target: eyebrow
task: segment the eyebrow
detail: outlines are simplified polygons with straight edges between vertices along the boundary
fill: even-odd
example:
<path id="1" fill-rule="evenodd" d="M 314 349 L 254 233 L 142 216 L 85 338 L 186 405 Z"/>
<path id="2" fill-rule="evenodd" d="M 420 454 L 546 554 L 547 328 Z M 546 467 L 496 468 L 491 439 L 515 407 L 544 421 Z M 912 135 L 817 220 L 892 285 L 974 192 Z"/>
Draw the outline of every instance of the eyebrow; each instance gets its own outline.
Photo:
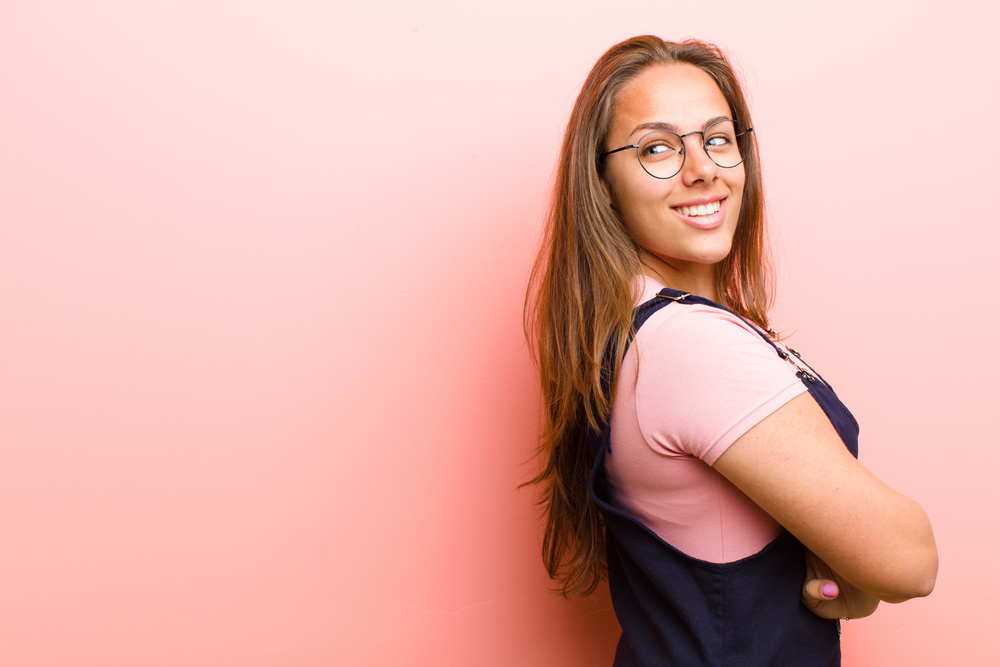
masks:
<path id="1" fill-rule="evenodd" d="M 645 123 L 636 126 L 628 136 L 631 137 L 639 130 L 662 131 L 668 131 L 679 135 L 680 133 L 673 124 L 658 121 Z M 701 127 L 700 131 L 704 131 L 711 125 L 719 121 L 728 120 L 732 120 L 732 118 L 725 116 L 716 116 L 705 121 Z"/>

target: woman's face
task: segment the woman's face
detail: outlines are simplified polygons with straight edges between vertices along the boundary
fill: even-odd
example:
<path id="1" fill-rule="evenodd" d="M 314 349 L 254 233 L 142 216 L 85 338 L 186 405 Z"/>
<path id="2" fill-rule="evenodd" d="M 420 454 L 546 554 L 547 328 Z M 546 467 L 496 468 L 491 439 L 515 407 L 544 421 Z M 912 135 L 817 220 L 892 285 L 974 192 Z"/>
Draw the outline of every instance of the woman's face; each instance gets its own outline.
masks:
<path id="1" fill-rule="evenodd" d="M 607 156 L 606 176 L 612 201 L 636 242 L 645 250 L 643 261 L 659 275 L 680 286 L 686 277 L 714 275 L 714 266 L 729 254 L 739 215 L 745 179 L 745 167 L 721 168 L 710 159 L 702 145 L 702 134 L 693 134 L 684 139 L 686 157 L 681 171 L 669 179 L 655 179 L 644 170 L 632 149 Z M 707 73 L 687 62 L 651 67 L 624 87 L 617 103 L 606 151 L 637 142 L 642 136 L 656 129 L 667 129 L 680 135 L 704 130 L 715 120 L 732 117 L 730 108 L 719 87 Z"/>

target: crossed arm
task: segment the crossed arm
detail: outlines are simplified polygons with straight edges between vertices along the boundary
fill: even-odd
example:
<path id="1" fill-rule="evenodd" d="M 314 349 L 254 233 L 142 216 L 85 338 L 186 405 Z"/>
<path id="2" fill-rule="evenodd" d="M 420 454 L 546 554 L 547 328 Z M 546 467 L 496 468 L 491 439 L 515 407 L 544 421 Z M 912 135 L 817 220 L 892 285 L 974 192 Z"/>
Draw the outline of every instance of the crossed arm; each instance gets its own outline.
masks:
<path id="1" fill-rule="evenodd" d="M 793 534 L 812 552 L 808 564 L 808 577 L 803 590 L 803 602 L 818 615 L 829 618 L 866 616 L 874 611 L 880 601 L 899 602 L 929 594 L 934 586 L 938 563 L 935 543 L 928 517 L 919 504 L 886 486 L 850 455 L 824 413 L 809 394 L 799 395 L 741 436 L 715 463 L 714 467 Z M 836 584 L 836 593 L 828 584 Z"/>

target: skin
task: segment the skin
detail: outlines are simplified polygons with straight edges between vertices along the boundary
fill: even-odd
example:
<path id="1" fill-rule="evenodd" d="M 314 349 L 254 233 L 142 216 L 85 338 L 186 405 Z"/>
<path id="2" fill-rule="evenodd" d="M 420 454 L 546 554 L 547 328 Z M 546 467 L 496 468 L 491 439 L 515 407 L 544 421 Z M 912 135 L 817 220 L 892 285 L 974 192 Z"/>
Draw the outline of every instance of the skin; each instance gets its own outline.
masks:
<path id="1" fill-rule="evenodd" d="M 715 265 L 729 254 L 738 220 L 745 179 L 744 165 L 728 169 L 720 168 L 710 159 L 702 146 L 701 134 L 685 137 L 686 155 L 682 171 L 670 179 L 655 179 L 644 171 L 632 149 L 609 156 L 606 177 L 611 199 L 629 230 L 642 249 L 641 256 L 647 274 L 674 288 L 716 299 Z M 636 142 L 652 129 L 649 124 L 667 122 L 677 134 L 704 130 L 713 119 L 732 117 L 727 100 L 708 74 L 688 63 L 649 68 L 623 88 L 617 104 L 606 151 Z M 677 209 L 682 205 L 720 199 L 721 210 L 717 215 L 692 218 L 682 215 Z"/>
<path id="2" fill-rule="evenodd" d="M 936 580 L 937 550 L 927 515 L 918 504 L 882 483 L 849 454 L 823 411 L 808 393 L 796 397 L 744 434 L 716 462 L 713 466 L 810 549 L 802 601 L 816 614 L 825 618 L 862 617 L 874 612 L 880 600 L 897 602 L 931 593 Z M 744 166 L 724 170 L 710 160 L 702 147 L 700 134 L 685 138 L 687 156 L 681 172 L 667 180 L 654 179 L 642 169 L 633 149 L 609 156 L 606 187 L 612 202 L 639 245 L 646 274 L 672 287 L 717 301 L 716 265 L 730 253 L 745 181 Z M 732 116 L 724 95 L 708 74 L 687 63 L 650 67 L 622 90 L 605 151 L 637 142 L 651 123 L 669 123 L 678 134 L 701 130 L 714 118 Z M 703 200 L 721 200 L 720 213 L 695 220 L 678 212 L 679 206 Z"/>

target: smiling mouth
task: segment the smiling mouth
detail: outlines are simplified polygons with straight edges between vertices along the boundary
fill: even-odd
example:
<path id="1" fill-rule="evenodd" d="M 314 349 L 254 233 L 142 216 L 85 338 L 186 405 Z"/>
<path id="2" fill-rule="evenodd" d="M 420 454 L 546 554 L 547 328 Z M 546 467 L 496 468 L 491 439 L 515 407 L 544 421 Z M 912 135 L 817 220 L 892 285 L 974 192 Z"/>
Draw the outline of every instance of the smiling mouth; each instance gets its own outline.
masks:
<path id="1" fill-rule="evenodd" d="M 702 205 L 677 207 L 675 210 L 685 216 L 692 217 L 710 215 L 719 211 L 720 209 L 720 201 L 716 201 Z"/>

